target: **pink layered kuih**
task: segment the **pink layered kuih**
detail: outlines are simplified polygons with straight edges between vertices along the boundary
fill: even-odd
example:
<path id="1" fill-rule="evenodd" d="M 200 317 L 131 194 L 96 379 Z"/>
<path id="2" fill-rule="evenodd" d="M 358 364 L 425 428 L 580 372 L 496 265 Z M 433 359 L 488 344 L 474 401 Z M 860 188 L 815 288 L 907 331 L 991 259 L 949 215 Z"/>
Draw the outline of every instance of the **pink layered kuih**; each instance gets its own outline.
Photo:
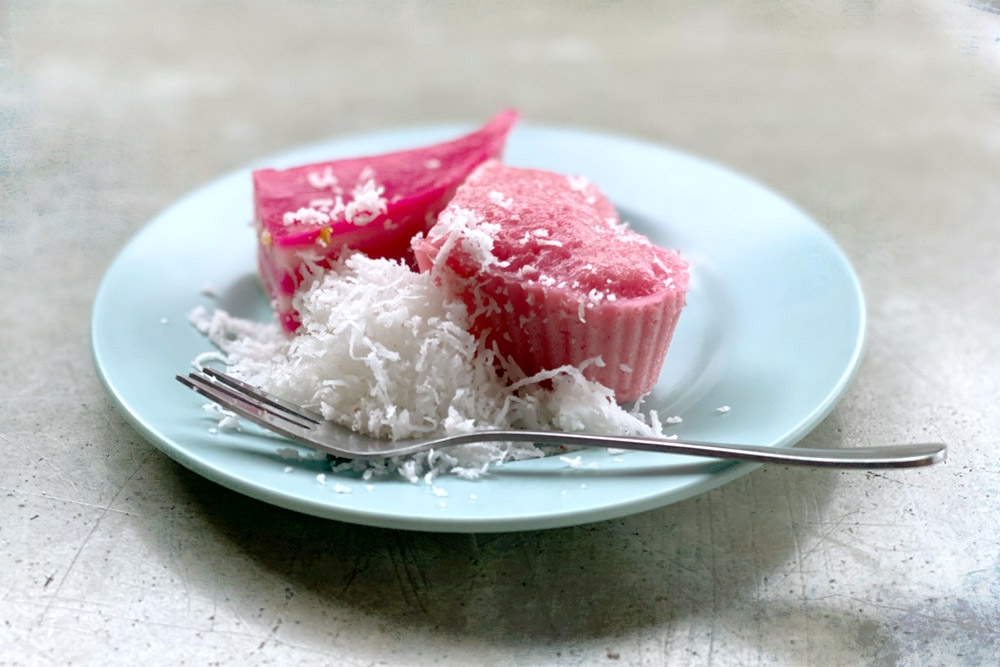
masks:
<path id="1" fill-rule="evenodd" d="M 585 365 L 584 375 L 613 389 L 618 402 L 633 400 L 650 391 L 658 378 L 685 300 L 689 282 L 687 263 L 674 251 L 657 248 L 645 237 L 625 228 L 611 202 L 583 178 L 508 167 L 493 159 L 477 169 L 459 189 L 430 231 L 414 240 L 414 249 L 420 269 L 430 272 L 448 290 L 467 304 L 474 332 L 488 349 L 494 349 L 526 375 L 566 365 L 580 366 L 597 357 L 604 363 Z"/>
<path id="2" fill-rule="evenodd" d="M 413 236 L 429 228 L 463 181 L 478 165 L 501 155 L 506 138 L 518 115 L 512 111 L 503 111 L 477 131 L 446 143 L 376 156 L 329 161 L 282 170 L 266 169 L 254 171 L 255 223 L 258 234 L 258 265 L 262 281 L 272 300 L 279 320 L 287 331 L 296 331 L 300 322 L 292 306 L 292 297 L 309 274 L 316 269 L 328 268 L 346 249 L 364 252 L 371 257 L 411 258 L 410 242 Z"/>

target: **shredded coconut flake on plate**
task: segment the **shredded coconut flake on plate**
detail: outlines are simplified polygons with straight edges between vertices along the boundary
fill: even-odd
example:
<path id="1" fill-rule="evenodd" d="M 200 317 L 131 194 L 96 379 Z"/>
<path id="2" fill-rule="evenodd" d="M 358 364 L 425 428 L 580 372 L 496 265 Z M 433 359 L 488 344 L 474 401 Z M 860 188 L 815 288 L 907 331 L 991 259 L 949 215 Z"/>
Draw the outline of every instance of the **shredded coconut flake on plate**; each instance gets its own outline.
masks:
<path id="1" fill-rule="evenodd" d="M 580 456 L 572 457 L 565 456 L 561 456 L 560 459 L 562 462 L 566 463 L 568 467 L 578 469 L 582 467 L 582 461 Z"/>
<path id="2" fill-rule="evenodd" d="M 617 404 L 610 389 L 584 378 L 580 368 L 563 367 L 509 384 L 497 375 L 498 360 L 493 352 L 481 349 L 468 330 L 468 314 L 462 302 L 449 301 L 444 291 L 434 285 L 429 273 L 416 273 L 400 262 L 354 254 L 315 278 L 311 286 L 295 296 L 294 305 L 303 323 L 296 335 L 287 337 L 276 323 L 262 323 L 199 307 L 190 314 L 191 322 L 219 348 L 229 373 L 258 387 L 323 414 L 327 418 L 362 433 L 395 439 L 496 428 L 548 429 L 662 436 L 656 416 L 626 410 Z M 468 479 L 478 478 L 494 465 L 543 456 L 551 452 L 527 443 L 478 443 L 384 461 L 349 461 L 335 464 L 332 470 L 362 473 L 364 479 L 396 473 L 413 482 L 432 482 L 438 474 L 452 474 Z M 221 355 L 199 355 L 201 361 L 210 361 Z"/>

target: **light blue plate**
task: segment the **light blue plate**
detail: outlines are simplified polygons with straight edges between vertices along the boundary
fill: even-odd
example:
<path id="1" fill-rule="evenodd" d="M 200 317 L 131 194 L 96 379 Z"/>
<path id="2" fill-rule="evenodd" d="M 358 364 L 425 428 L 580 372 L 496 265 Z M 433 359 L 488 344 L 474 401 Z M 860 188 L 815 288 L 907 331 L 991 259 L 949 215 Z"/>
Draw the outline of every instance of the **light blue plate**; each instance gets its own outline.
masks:
<path id="1" fill-rule="evenodd" d="M 429 485 L 396 478 L 364 481 L 353 475 L 328 473 L 325 485 L 316 481 L 324 462 L 282 459 L 277 450 L 287 444 L 260 433 L 209 432 L 213 423 L 202 408 L 202 399 L 175 381 L 210 344 L 186 322 L 188 313 L 199 304 L 261 319 L 270 317 L 268 304 L 256 281 L 249 167 L 196 190 L 158 216 L 127 245 L 110 267 L 97 294 L 92 317 L 93 350 L 99 375 L 119 408 L 145 438 L 186 467 L 227 487 L 269 503 L 318 516 L 369 525 L 432 531 L 477 532 L 553 528 L 629 515 L 691 497 L 752 471 L 756 466 L 652 453 L 610 454 L 603 450 L 582 452 L 582 469 L 571 468 L 557 457 L 505 465 L 477 482 L 442 476 L 436 484 L 449 495 L 438 496 Z M 692 286 L 658 386 L 644 404 L 664 417 L 681 415 L 676 433 L 697 440 L 792 446 L 827 415 L 848 385 L 859 363 L 866 317 L 861 289 L 847 260 L 828 235 L 799 209 L 753 181 L 704 160 L 638 140 L 567 129 L 522 125 L 511 134 L 506 155 L 509 164 L 583 175 L 599 185 L 634 226 L 661 246 L 678 248 L 692 265 Z M 253 166 L 281 166 L 418 146 L 459 135 L 467 126 L 401 130 L 338 140 L 293 151 Z M 202 294 L 206 284 L 215 288 L 215 298 Z M 334 492 L 335 484 L 351 492 Z"/>

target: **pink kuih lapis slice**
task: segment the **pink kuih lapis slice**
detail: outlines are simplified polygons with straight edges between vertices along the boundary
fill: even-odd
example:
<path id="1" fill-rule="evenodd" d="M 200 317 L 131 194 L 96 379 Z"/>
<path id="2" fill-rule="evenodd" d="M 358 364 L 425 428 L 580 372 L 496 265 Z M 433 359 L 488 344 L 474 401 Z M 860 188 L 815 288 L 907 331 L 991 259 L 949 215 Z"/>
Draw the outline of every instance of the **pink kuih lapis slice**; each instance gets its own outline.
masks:
<path id="1" fill-rule="evenodd" d="M 686 297 L 689 265 L 674 251 L 658 248 L 645 237 L 624 227 L 613 205 L 586 179 L 541 171 L 512 168 L 491 160 L 476 170 L 460 188 L 428 233 L 413 240 L 419 268 L 430 271 L 445 288 L 467 304 L 474 332 L 487 349 L 493 349 L 527 375 L 566 365 L 581 366 L 595 357 L 601 361 L 584 366 L 584 375 L 613 389 L 619 402 L 637 399 L 655 386 Z"/>
<path id="2" fill-rule="evenodd" d="M 300 322 L 292 306 L 292 297 L 311 271 L 326 268 L 347 250 L 360 251 L 372 257 L 409 258 L 411 237 L 429 228 L 459 186 L 474 169 L 489 159 L 499 157 L 518 114 L 505 110 L 476 132 L 446 143 L 376 156 L 322 162 L 284 170 L 264 169 L 253 172 L 259 272 L 285 330 L 295 331 Z"/>

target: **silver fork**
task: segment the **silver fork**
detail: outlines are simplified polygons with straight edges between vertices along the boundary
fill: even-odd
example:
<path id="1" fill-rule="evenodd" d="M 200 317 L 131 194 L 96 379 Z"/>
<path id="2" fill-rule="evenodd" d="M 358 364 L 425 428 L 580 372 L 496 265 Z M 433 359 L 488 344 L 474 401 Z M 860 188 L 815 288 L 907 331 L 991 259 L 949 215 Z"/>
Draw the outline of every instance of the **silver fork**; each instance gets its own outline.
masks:
<path id="1" fill-rule="evenodd" d="M 323 418 L 320 414 L 288 402 L 216 370 L 206 368 L 201 372 L 193 372 L 186 376 L 176 375 L 177 380 L 223 407 L 265 428 L 297 442 L 340 458 L 351 459 L 370 459 L 402 456 L 429 450 L 479 442 L 527 442 L 574 447 L 584 446 L 673 453 L 712 458 L 809 466 L 866 469 L 918 467 L 944 461 L 947 446 L 936 443 L 841 449 L 782 448 L 741 444 L 725 444 L 631 436 L 533 430 L 485 430 L 455 435 L 393 441 L 359 434 Z"/>

